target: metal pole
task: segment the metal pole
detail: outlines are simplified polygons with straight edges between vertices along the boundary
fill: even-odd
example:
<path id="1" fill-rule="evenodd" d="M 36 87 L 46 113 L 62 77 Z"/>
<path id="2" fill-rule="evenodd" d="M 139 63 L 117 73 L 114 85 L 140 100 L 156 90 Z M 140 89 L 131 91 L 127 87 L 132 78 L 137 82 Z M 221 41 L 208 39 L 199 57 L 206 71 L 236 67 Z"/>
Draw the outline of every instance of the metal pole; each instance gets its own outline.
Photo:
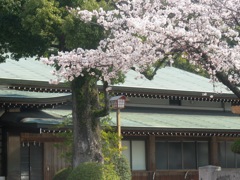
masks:
<path id="1" fill-rule="evenodd" d="M 117 112 L 117 129 L 119 141 L 118 146 L 119 150 L 121 150 L 121 146 L 122 148 L 121 143 L 121 125 L 120 114 L 120 110 L 118 107 Z"/>

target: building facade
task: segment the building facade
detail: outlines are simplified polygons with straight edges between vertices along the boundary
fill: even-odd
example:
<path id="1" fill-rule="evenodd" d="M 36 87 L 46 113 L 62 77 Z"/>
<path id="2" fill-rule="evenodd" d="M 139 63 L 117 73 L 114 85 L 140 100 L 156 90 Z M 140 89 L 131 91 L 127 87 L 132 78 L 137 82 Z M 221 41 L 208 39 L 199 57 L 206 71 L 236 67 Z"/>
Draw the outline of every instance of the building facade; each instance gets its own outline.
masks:
<path id="1" fill-rule="evenodd" d="M 111 95 L 123 95 L 127 98 L 126 107 L 120 113 L 123 139 L 122 144 L 127 148 L 122 153 L 128 158 L 132 170 L 133 180 L 144 180 L 153 179 L 157 180 L 198 179 L 198 168 L 207 165 L 216 165 L 225 168 L 240 168 L 240 156 L 231 152 L 231 145 L 239 136 L 240 124 L 239 115 L 232 112 L 238 112 L 239 99 L 237 98 L 220 83 L 212 84 L 208 79 L 172 67 L 168 67 L 160 70 L 152 81 L 142 78 L 136 80 L 137 74 L 130 72 L 126 75 L 125 83 L 112 86 Z M 18 62 L 8 60 L 6 64 L 1 64 L 0 68 L 4 69 L 4 73 L 0 82 L 0 134 L 1 138 L 0 169 L 0 175 L 12 180 L 27 180 L 31 179 L 40 180 L 50 180 L 57 171 L 64 167 L 69 166 L 60 156 L 64 149 L 55 148 L 55 144 L 64 141 L 57 134 L 70 129 L 59 129 L 55 127 L 71 112 L 71 89 L 65 84 L 54 86 L 48 84 L 48 80 L 52 78 L 48 68 L 35 62 L 26 63 L 23 59 Z M 111 114 L 113 123 L 116 123 L 116 112 L 112 110 Z M 35 71 L 31 71 L 34 66 L 38 67 Z M 98 88 L 101 92 L 101 83 Z"/>

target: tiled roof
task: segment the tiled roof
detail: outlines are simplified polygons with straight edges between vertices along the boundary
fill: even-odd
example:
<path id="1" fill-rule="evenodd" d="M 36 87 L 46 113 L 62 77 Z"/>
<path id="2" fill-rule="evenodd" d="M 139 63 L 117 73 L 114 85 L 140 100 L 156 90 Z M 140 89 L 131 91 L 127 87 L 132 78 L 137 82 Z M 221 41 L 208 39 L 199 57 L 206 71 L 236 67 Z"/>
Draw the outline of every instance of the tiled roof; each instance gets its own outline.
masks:
<path id="1" fill-rule="evenodd" d="M 137 108 L 139 109 L 126 110 L 121 112 L 121 122 L 123 127 L 139 127 L 150 128 L 185 129 L 201 129 L 206 130 L 204 129 L 227 130 L 240 130 L 240 117 L 229 112 L 211 111 L 205 111 L 183 110 L 155 109 Z M 113 122 L 116 122 L 116 117 L 112 113 Z"/>
<path id="2" fill-rule="evenodd" d="M 240 131 L 240 119 L 239 115 L 236 115 L 230 112 L 216 111 L 185 110 L 163 109 L 145 108 L 127 108 L 120 111 L 121 124 L 122 128 L 137 129 L 156 129 L 161 130 L 168 129 L 173 130 L 177 129 L 194 130 L 212 130 L 231 131 L 233 130 Z M 69 115 L 72 111 L 68 111 L 56 110 L 52 109 L 43 111 L 56 116 L 60 116 Z M 112 121 L 113 125 L 116 125 L 116 112 L 113 112 L 109 115 L 112 117 Z"/>
<path id="3" fill-rule="evenodd" d="M 220 83 L 214 83 L 214 86 L 210 79 L 179 69 L 172 67 L 166 67 L 161 69 L 160 69 L 154 77 L 153 80 L 149 80 L 144 77 L 140 78 L 135 78 L 139 76 L 136 72 L 132 71 L 128 72 L 126 75 L 126 79 L 124 83 L 123 84 L 115 85 L 116 86 L 126 87 L 131 88 L 141 88 L 150 89 L 157 90 L 155 89 L 162 90 L 187 91 L 190 92 L 216 93 L 223 93 L 232 94 L 232 92 L 231 91 L 227 89 L 227 87 Z"/>
<path id="4" fill-rule="evenodd" d="M 22 80 L 37 81 L 42 81 L 47 82 L 51 79 L 54 78 L 51 72 L 53 69 L 52 67 L 45 65 L 39 61 L 34 59 L 35 58 L 25 58 L 27 59 L 22 58 L 18 61 L 16 61 L 9 59 L 6 60 L 6 63 L 1 63 L 0 66 L 0 73 L 1 71 L 0 80 L 1 82 L 1 79 Z"/>
<path id="5" fill-rule="evenodd" d="M 49 92 L 41 92 L 42 85 L 46 85 L 47 87 L 51 87 L 49 84 L 49 79 L 54 78 L 51 72 L 53 68 L 44 64 L 33 58 L 28 58 L 26 59 L 20 59 L 19 61 L 15 61 L 10 59 L 6 59 L 6 63 L 0 63 L 0 107 L 20 107 L 29 104 L 29 106 L 37 106 L 37 104 L 42 104 L 44 107 L 48 105 L 52 106 L 63 102 L 69 101 L 71 98 L 71 93 L 64 92 L 58 93 L 53 91 Z M 30 87 L 33 85 L 39 89 L 35 92 L 33 91 L 25 90 L 25 85 Z M 24 85 L 24 89 L 17 89 L 19 88 L 13 89 L 16 84 Z"/>
<path id="6" fill-rule="evenodd" d="M 113 88 L 121 88 L 119 87 L 128 88 L 132 88 L 157 90 L 169 90 L 178 91 L 195 92 L 210 93 L 214 93 L 233 94 L 225 86 L 220 83 L 215 83 L 215 87 L 213 89 L 213 83 L 208 79 L 198 75 L 191 73 L 172 67 L 166 67 L 159 70 L 152 81 L 145 78 L 136 78 L 140 75 L 133 71 L 129 71 L 126 76 L 126 81 L 122 84 L 114 85 Z M 43 83 L 48 84 L 49 80 L 55 78 L 51 73 L 54 67 L 47 66 L 37 60 L 33 58 L 29 58 L 27 59 L 21 59 L 18 61 L 7 59 L 6 63 L 0 63 L 0 70 L 1 73 L 0 78 L 0 85 L 6 83 L 7 80 L 10 84 L 12 80 L 13 81 L 28 81 L 30 84 L 34 82 L 41 84 Z"/>

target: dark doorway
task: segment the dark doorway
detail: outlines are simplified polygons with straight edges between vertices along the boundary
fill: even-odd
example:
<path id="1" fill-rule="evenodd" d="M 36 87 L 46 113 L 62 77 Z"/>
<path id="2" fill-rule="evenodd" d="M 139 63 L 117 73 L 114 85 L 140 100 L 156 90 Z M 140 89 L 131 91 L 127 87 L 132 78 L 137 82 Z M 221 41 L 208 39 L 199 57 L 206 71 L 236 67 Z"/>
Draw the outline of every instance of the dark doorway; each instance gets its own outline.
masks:
<path id="1" fill-rule="evenodd" d="M 43 180 L 43 144 L 33 142 L 35 143 L 22 143 L 21 150 L 21 180 Z"/>

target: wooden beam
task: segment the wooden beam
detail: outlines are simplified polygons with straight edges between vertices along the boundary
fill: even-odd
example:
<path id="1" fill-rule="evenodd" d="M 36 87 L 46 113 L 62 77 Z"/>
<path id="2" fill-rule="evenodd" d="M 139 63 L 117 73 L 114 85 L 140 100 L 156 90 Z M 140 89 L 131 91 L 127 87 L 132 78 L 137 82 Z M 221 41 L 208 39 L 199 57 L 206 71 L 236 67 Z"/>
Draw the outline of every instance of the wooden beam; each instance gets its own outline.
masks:
<path id="1" fill-rule="evenodd" d="M 42 134 L 28 133 L 21 133 L 21 142 L 43 142 L 41 143 L 48 142 L 63 142 L 64 140 L 64 138 L 63 137 L 59 137 L 53 134 L 47 133 Z"/>
<path id="2" fill-rule="evenodd" d="M 219 165 L 218 156 L 218 148 L 217 137 L 213 136 L 212 138 L 211 136 L 210 145 L 210 164 L 213 165 L 217 166 Z"/>
<path id="3" fill-rule="evenodd" d="M 148 171 L 155 171 L 156 169 L 156 165 L 155 150 L 155 137 L 154 135 L 150 135 L 148 138 L 147 143 L 147 165 Z"/>

